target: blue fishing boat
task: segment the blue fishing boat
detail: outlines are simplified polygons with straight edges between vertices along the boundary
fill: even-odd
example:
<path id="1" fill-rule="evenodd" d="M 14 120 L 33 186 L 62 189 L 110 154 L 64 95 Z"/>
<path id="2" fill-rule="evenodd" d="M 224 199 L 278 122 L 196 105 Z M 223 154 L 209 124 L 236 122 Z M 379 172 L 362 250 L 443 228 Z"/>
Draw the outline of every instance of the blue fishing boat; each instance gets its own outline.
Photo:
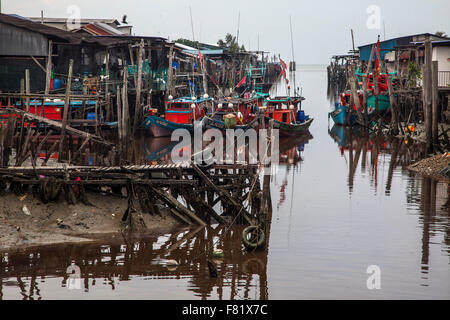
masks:
<path id="1" fill-rule="evenodd" d="M 356 113 L 349 114 L 348 107 L 343 105 L 338 102 L 335 102 L 335 110 L 329 113 L 329 117 L 331 117 L 335 124 L 343 126 L 351 126 L 355 124 L 357 119 Z"/>

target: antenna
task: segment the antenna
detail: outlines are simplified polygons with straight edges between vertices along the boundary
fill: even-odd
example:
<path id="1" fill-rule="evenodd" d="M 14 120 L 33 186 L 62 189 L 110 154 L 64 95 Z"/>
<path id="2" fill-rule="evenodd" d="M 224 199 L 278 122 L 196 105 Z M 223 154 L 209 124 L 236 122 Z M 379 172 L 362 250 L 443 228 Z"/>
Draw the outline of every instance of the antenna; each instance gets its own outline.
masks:
<path id="1" fill-rule="evenodd" d="M 239 10 L 238 18 L 238 22 L 237 37 L 236 42 L 238 46 L 238 50 L 239 48 L 239 37 L 240 21 L 240 12 Z"/>
<path id="2" fill-rule="evenodd" d="M 195 43 L 195 37 L 194 30 L 193 21 L 191 7 L 190 5 L 189 8 L 190 13 L 191 27 L 193 40 Z"/>

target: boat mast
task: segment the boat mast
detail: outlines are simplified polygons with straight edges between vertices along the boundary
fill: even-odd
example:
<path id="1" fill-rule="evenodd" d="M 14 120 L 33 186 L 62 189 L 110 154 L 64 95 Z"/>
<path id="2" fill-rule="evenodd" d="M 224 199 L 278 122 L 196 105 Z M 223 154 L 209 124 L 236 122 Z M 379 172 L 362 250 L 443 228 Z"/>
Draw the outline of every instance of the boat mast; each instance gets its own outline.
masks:
<path id="1" fill-rule="evenodd" d="M 292 16 L 290 14 L 290 27 L 291 41 L 292 59 L 292 64 L 294 64 L 295 62 L 294 47 L 293 38 L 292 25 L 291 18 Z M 296 77 L 295 79 L 296 68 L 293 67 L 293 65 L 292 65 L 292 69 L 294 85 L 294 96 L 296 96 L 297 95 L 296 90 Z"/>

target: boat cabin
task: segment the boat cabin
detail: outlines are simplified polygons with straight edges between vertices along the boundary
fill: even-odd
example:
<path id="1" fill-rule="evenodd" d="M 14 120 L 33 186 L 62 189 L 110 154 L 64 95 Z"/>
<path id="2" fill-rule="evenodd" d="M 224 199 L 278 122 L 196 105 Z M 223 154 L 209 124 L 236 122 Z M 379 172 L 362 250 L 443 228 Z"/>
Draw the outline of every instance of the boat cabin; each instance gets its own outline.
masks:
<path id="1" fill-rule="evenodd" d="M 212 101 L 212 98 L 204 99 L 193 99 L 190 97 L 185 97 L 176 99 L 165 101 L 165 114 L 163 117 L 168 121 L 175 122 L 173 123 L 187 124 L 204 117 L 208 106 L 208 102 Z"/>
<path id="2" fill-rule="evenodd" d="M 304 113 L 301 109 L 301 104 L 302 98 L 282 97 L 276 97 L 278 98 L 268 99 L 267 98 L 265 108 L 266 106 L 265 116 L 280 122 L 287 123 L 296 123 L 297 121 L 304 122 L 300 118 L 304 117 Z"/>

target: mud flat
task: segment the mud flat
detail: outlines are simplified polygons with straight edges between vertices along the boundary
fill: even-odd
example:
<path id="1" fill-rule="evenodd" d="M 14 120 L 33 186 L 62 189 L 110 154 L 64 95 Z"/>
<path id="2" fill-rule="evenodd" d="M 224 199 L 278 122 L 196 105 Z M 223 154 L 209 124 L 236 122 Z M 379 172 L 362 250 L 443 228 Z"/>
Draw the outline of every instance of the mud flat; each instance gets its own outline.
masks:
<path id="1" fill-rule="evenodd" d="M 423 175 L 447 182 L 450 182 L 450 178 L 439 173 L 445 168 L 449 167 L 450 159 L 450 153 L 446 152 L 447 153 L 440 154 L 430 157 L 426 158 L 415 163 L 407 167 L 410 170 L 419 173 Z"/>
<path id="2" fill-rule="evenodd" d="M 63 201 L 44 204 L 32 193 L 19 196 L 13 193 L 7 193 L 0 196 L 0 250 L 6 250 L 29 246 L 62 243 L 74 243 L 90 241 L 101 238 L 110 238 L 120 237 L 130 233 L 134 235 L 162 233 L 179 227 L 181 223 L 163 208 L 158 213 L 153 215 L 137 212 L 131 212 L 123 222 L 122 218 L 128 207 L 128 198 L 110 194 L 89 193 L 89 201 L 92 205 L 86 205 L 80 202 L 74 205 L 70 205 Z"/>

